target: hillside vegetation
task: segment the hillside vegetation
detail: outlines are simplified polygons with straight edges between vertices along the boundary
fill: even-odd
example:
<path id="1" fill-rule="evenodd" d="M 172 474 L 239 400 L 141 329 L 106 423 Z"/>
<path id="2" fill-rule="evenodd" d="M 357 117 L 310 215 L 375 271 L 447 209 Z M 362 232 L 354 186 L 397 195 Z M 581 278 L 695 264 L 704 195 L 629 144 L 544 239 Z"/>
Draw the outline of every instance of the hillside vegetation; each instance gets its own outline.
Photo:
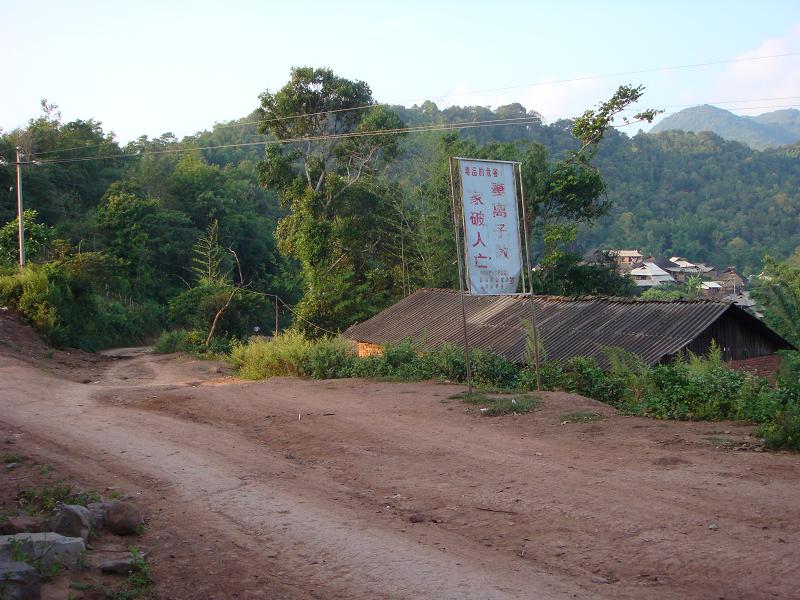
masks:
<path id="1" fill-rule="evenodd" d="M 534 260 L 543 265 L 534 284 L 542 292 L 565 294 L 603 293 L 632 294 L 631 282 L 616 275 L 612 264 L 580 265 L 580 254 L 591 248 L 638 248 L 645 254 L 679 255 L 721 266 L 735 265 L 747 274 L 760 272 L 765 254 L 780 261 L 800 252 L 800 167 L 797 146 L 759 151 L 710 133 L 667 132 L 629 136 L 609 127 L 586 148 L 573 133 L 574 120 L 543 124 L 537 113 L 519 104 L 496 107 L 380 106 L 350 113 L 335 126 L 360 130 L 430 126 L 457 129 L 415 132 L 319 146 L 329 163 L 322 163 L 304 148 L 273 144 L 294 127 L 299 136 L 331 123 L 326 120 L 276 128 L 265 118 L 278 91 L 247 116 L 180 140 L 168 133 L 153 139 L 143 137 L 122 146 L 93 119 L 64 122 L 56 107 L 43 101 L 43 113 L 23 129 L 0 134 L 0 156 L 13 163 L 16 145 L 24 149 L 23 179 L 31 273 L 16 276 L 16 182 L 13 164 L 0 168 L 0 225 L 1 301 L 17 305 L 55 341 L 94 348 L 153 333 L 165 326 L 234 337 L 273 326 L 275 295 L 279 301 L 281 327 L 294 320 L 309 332 L 337 331 L 365 318 L 419 287 L 457 287 L 451 214 L 448 157 L 453 155 L 521 161 L 533 227 Z M 365 83 L 340 80 L 353 93 L 352 102 L 360 106 L 374 102 Z M 309 196 L 303 182 L 314 176 L 333 191 Z M 299 69 L 287 85 L 301 85 L 304 76 L 326 72 Z M 471 123 L 501 120 L 490 126 L 462 127 Z M 84 330 L 88 315 L 94 320 L 91 333 Z"/>

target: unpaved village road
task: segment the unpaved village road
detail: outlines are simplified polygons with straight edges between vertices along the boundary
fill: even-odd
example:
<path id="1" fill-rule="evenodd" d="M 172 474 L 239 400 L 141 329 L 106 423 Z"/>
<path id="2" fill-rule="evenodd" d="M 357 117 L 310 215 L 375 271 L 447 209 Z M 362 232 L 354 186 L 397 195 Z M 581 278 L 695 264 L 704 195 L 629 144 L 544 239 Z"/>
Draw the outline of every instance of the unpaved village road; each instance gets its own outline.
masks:
<path id="1" fill-rule="evenodd" d="M 79 372 L 46 371 L 0 351 L 0 422 L 36 445 L 38 454 L 85 479 L 138 495 L 151 520 L 145 539 L 163 598 L 477 598 L 800 598 L 800 472 L 797 455 L 734 450 L 749 430 L 732 424 L 668 423 L 621 416 L 601 404 L 568 394 L 544 394 L 542 405 L 531 415 L 483 418 L 449 397 L 461 387 L 428 383 L 399 384 L 357 380 L 311 381 L 284 379 L 247 383 L 213 372 L 208 363 L 138 351 L 93 368 L 91 383 L 80 383 Z M 576 410 L 601 411 L 608 417 L 592 423 L 562 423 L 562 415 Z M 414 513 L 425 514 L 425 522 L 411 523 Z"/>

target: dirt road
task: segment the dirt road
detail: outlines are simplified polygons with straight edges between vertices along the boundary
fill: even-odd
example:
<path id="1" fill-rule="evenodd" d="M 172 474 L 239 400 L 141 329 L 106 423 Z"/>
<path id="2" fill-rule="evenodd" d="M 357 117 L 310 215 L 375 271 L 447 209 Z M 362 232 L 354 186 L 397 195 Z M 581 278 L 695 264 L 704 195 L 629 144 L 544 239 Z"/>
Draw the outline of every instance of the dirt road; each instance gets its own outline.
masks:
<path id="1" fill-rule="evenodd" d="M 102 369 L 95 366 L 88 384 L 73 370 L 70 379 L 0 351 L 0 420 L 38 444 L 38 452 L 62 467 L 139 495 L 151 518 L 147 541 L 164 598 L 797 598 L 800 594 L 800 506 L 797 501 L 800 478 L 797 455 L 733 450 L 748 438 L 746 428 L 730 424 L 665 423 L 621 416 L 598 402 L 564 394 L 544 394 L 541 406 L 531 415 L 483 418 L 450 396 L 460 387 L 434 384 L 398 384 L 353 380 L 312 382 L 284 378 L 248 384 L 222 375 L 209 362 L 126 351 Z M 565 412 L 600 411 L 606 418 L 590 423 L 563 423 Z M 409 522 L 415 514 L 425 515 L 424 522 Z"/>

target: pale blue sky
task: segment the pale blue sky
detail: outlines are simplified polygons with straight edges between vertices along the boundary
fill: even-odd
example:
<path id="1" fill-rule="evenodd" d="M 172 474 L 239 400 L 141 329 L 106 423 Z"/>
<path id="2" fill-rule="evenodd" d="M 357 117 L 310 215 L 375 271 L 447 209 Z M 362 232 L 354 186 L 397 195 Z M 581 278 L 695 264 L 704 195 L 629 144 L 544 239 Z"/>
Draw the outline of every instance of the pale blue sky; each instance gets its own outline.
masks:
<path id="1" fill-rule="evenodd" d="M 282 87 L 292 66 L 328 66 L 342 76 L 367 81 L 379 101 L 408 104 L 431 98 L 441 106 L 466 103 L 493 106 L 515 101 L 543 113 L 547 120 L 573 115 L 608 97 L 620 83 L 644 83 L 648 89 L 641 106 L 679 110 L 679 105 L 749 100 L 720 106 L 753 115 L 780 107 L 800 106 L 800 5 L 799 1 L 581 2 L 564 0 L 555 2 L 423 2 L 336 2 L 156 1 L 0 1 L 0 27 L 4 49 L 0 59 L 4 84 L 0 100 L 0 126 L 7 131 L 38 115 L 41 97 L 59 105 L 65 119 L 94 118 L 124 142 L 144 134 L 155 136 L 170 130 L 180 137 L 247 114 L 257 106 L 260 91 Z M 552 80 L 787 53 L 795 56 L 547 85 L 528 85 Z M 528 86 L 505 90 L 481 91 L 511 86 Z"/>

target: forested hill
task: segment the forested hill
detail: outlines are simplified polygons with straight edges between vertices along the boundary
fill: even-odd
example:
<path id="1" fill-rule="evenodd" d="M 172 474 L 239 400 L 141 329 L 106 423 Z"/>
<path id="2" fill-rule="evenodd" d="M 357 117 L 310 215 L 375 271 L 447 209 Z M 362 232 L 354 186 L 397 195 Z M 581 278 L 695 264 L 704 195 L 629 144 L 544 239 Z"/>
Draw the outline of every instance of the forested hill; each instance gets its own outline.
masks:
<path id="1" fill-rule="evenodd" d="M 788 257 L 800 244 L 800 144 L 759 151 L 709 132 L 696 133 L 677 131 L 628 135 L 612 130 L 602 142 L 595 162 L 607 184 L 607 194 L 614 204 L 610 215 L 602 218 L 593 228 L 583 231 L 579 239 L 581 252 L 592 248 L 638 248 L 644 253 L 687 256 L 722 267 L 733 265 L 746 272 L 759 272 L 765 253 L 780 258 Z M 544 145 L 552 158 L 559 158 L 576 145 L 571 133 L 572 122 L 564 120 L 550 124 L 516 125 L 512 124 L 464 130 L 461 135 L 474 138 L 481 143 L 533 140 Z M 395 107 L 409 123 L 449 123 L 517 118 L 529 113 L 519 103 L 493 110 L 481 107 L 453 107 L 440 111 L 431 102 L 410 109 Z M 425 153 L 425 136 L 408 137 L 409 154 L 416 155 L 416 164 L 420 164 L 419 153 Z"/>
<path id="2" fill-rule="evenodd" d="M 722 267 L 733 265 L 747 273 L 758 272 L 766 253 L 782 259 L 788 256 L 800 245 L 800 163 L 797 146 L 757 152 L 738 142 L 727 141 L 712 133 L 691 133 L 669 131 L 655 134 L 639 134 L 630 139 L 621 136 L 611 141 L 600 152 L 597 163 L 608 183 L 608 193 L 615 205 L 610 215 L 583 236 L 587 244 L 605 247 L 639 247 L 645 253 L 687 256 Z"/>
<path id="3" fill-rule="evenodd" d="M 628 135 L 612 130 L 602 143 L 595 162 L 606 180 L 608 197 L 613 203 L 611 214 L 579 236 L 579 249 L 634 247 L 645 253 L 685 256 L 723 266 L 734 265 L 747 272 L 758 271 L 765 253 L 780 258 L 789 256 L 800 244 L 800 145 L 760 151 L 711 133 L 668 132 Z M 243 257 L 254 272 L 275 257 L 272 236 L 280 212 L 275 196 L 258 187 L 256 167 L 265 150 L 256 129 L 256 113 L 180 140 L 168 134 L 156 139 L 143 138 L 122 147 L 104 133 L 99 123 L 90 120 L 58 124 L 50 115 L 33 120 L 27 131 L 0 135 L 0 152 L 13 158 L 13 146 L 21 140 L 41 160 L 85 158 L 122 153 L 126 158 L 48 164 L 25 168 L 27 205 L 37 210 L 46 223 L 59 226 L 61 237 L 97 244 L 111 234 L 102 221 L 110 196 L 126 193 L 160 199 L 164 219 L 174 218 L 184 224 L 177 235 L 185 235 L 186 242 L 155 269 L 174 269 L 211 218 L 219 219 L 229 241 L 242 234 L 254 245 L 253 254 Z M 575 147 L 570 121 L 519 125 L 513 120 L 536 115 L 518 103 L 491 109 L 483 107 L 452 107 L 442 110 L 429 101 L 417 107 L 392 107 L 409 126 L 507 120 L 503 125 L 462 129 L 459 135 L 482 143 L 541 143 L 554 160 Z M 404 135 L 399 156 L 388 171 L 409 193 L 429 177 L 442 131 Z M 0 222 L 14 218 L 16 206 L 12 168 L 0 169 Z M 211 149 L 193 153 L 180 152 L 195 147 Z M 164 152 L 141 159 L 139 154 Z M 282 268 L 270 267 L 272 277 Z M 286 294 L 292 286 L 284 279 Z"/>
<path id="4" fill-rule="evenodd" d="M 755 149 L 765 149 L 800 142 L 800 112 L 796 109 L 786 109 L 765 113 L 754 117 L 737 115 L 729 111 L 710 105 L 703 105 L 688 108 L 666 117 L 654 126 L 651 131 L 655 133 L 673 130 L 697 133 L 707 131 L 715 133 L 725 139 L 744 143 Z"/>

